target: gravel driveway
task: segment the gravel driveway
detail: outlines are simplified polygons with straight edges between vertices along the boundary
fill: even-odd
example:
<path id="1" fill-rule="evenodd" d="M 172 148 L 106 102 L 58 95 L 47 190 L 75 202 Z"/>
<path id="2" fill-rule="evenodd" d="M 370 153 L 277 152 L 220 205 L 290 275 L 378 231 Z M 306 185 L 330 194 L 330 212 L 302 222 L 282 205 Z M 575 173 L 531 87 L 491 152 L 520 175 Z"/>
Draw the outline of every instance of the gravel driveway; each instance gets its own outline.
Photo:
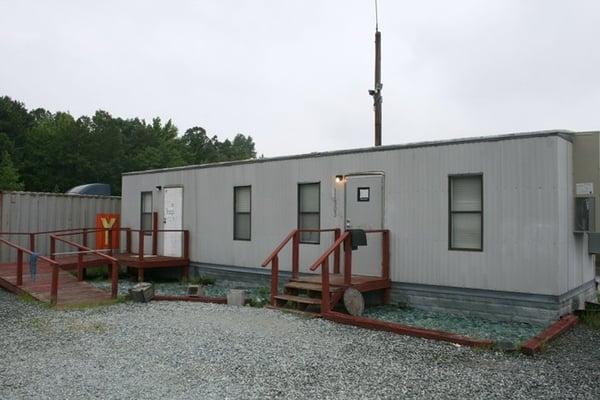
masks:
<path id="1" fill-rule="evenodd" d="M 45 399 L 128 399 L 317 398 L 487 398 L 579 398 L 600 399 L 600 332 L 580 326 L 561 338 L 543 354 L 534 358 L 472 349 L 437 342 L 344 326 L 317 319 L 307 319 L 266 309 L 239 308 L 212 304 L 157 302 L 146 304 L 124 304 L 84 310 L 55 311 L 24 302 L 0 289 L 0 399 L 26 398 Z"/>

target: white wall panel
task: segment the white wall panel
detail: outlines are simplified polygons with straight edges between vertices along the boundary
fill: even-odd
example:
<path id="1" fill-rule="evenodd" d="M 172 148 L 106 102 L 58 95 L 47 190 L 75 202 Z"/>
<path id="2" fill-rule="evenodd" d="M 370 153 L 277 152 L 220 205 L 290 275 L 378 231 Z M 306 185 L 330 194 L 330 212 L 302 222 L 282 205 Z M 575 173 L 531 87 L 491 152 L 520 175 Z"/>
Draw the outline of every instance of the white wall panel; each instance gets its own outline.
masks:
<path id="1" fill-rule="evenodd" d="M 491 141 L 486 140 L 418 147 L 409 146 L 372 151 L 267 161 L 161 171 L 123 176 L 123 226 L 139 227 L 139 197 L 141 191 L 153 190 L 155 211 L 162 212 L 162 194 L 155 186 L 184 185 L 184 227 L 190 230 L 192 262 L 257 268 L 287 233 L 297 225 L 297 183 L 321 182 L 321 228 L 343 227 L 344 217 L 343 189 L 335 180 L 335 175 L 382 170 L 385 174 L 385 227 L 391 230 L 391 271 L 393 281 L 402 282 L 545 294 L 559 294 L 590 279 L 592 258 L 583 252 L 581 240 L 565 230 L 572 222 L 571 143 L 557 135 L 530 136 Z M 448 250 L 448 174 L 483 173 L 484 247 L 482 252 Z M 233 186 L 252 185 L 252 241 L 233 241 Z M 304 271 L 331 242 L 331 236 L 323 233 L 320 245 L 301 244 L 301 267 Z M 281 256 L 280 263 L 283 269 L 290 269 L 290 253 L 287 249 Z"/>

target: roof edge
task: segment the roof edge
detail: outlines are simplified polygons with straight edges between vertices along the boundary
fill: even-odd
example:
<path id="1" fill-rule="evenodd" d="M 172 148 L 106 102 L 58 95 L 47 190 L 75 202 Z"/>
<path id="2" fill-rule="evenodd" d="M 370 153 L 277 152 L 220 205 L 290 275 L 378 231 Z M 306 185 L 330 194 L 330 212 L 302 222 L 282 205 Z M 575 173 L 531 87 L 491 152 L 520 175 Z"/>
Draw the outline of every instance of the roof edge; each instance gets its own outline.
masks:
<path id="1" fill-rule="evenodd" d="M 128 172 L 122 173 L 122 176 L 149 174 L 163 172 L 233 166 L 248 164 L 255 164 L 279 161 L 314 158 L 361 153 L 379 152 L 414 148 L 443 146 L 483 142 L 492 142 L 508 140 L 514 140 L 543 137 L 556 136 L 573 143 L 573 137 L 577 132 L 561 129 L 550 130 L 524 132 L 487 136 L 471 137 L 445 140 L 417 142 L 402 144 L 340 150 L 307 153 L 295 155 L 278 156 L 265 158 L 230 161 L 205 164 L 197 164 L 181 166 Z"/>
<path id="2" fill-rule="evenodd" d="M 23 191 L 0 190 L 0 194 L 28 195 L 39 196 L 45 196 L 68 197 L 74 197 L 91 198 L 114 199 L 121 199 L 121 196 L 113 196 L 115 195 L 107 196 L 100 195 L 78 194 L 63 193 L 45 192 Z"/>

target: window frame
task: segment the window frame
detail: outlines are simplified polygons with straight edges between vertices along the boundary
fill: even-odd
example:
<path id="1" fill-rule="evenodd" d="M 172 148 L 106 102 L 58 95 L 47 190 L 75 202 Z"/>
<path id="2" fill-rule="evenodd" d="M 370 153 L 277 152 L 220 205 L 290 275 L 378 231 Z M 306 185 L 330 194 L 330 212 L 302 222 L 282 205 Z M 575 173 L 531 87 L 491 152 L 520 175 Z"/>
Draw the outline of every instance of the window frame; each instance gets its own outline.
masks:
<path id="1" fill-rule="evenodd" d="M 315 182 L 302 182 L 297 184 L 297 229 L 301 229 L 300 227 L 300 223 L 302 215 L 318 215 L 318 227 L 315 229 L 321 229 L 321 181 Z M 301 212 L 300 206 L 301 204 L 301 187 L 309 185 L 317 185 L 318 189 L 318 212 Z M 302 234 L 299 234 L 299 243 L 304 244 L 309 244 L 320 245 L 320 233 L 318 233 L 316 241 L 307 241 L 302 239 Z"/>
<path id="2" fill-rule="evenodd" d="M 478 173 L 452 174 L 448 175 L 448 250 L 453 251 L 484 252 L 484 192 L 483 172 Z M 452 247 L 452 218 L 454 214 L 479 214 L 481 223 L 480 234 L 480 241 L 479 248 L 472 248 Z M 480 211 L 452 211 L 452 180 L 455 178 L 479 178 L 480 182 L 480 194 L 481 206 Z"/>
<path id="3" fill-rule="evenodd" d="M 357 202 L 370 202 L 370 187 L 358 187 L 357 190 Z M 367 199 L 361 198 L 360 194 L 361 190 L 365 190 L 366 188 L 367 192 Z"/>
<path id="4" fill-rule="evenodd" d="M 233 241 L 251 241 L 252 235 L 252 185 L 241 185 L 239 186 L 234 186 L 233 189 Z M 249 212 L 237 212 L 237 199 L 236 194 L 239 189 L 246 189 L 246 187 L 249 191 L 250 198 L 249 201 Z M 242 238 L 237 236 L 237 217 L 238 213 L 240 215 L 249 215 L 249 234 L 247 238 Z"/>
<path id="5" fill-rule="evenodd" d="M 152 231 L 154 227 L 153 226 L 153 201 L 154 203 L 153 195 L 153 191 L 142 191 L 140 194 L 140 230 L 145 231 L 143 224 L 144 219 L 144 215 L 150 214 L 150 231 Z M 150 212 L 144 212 L 144 195 L 150 195 Z M 144 232 L 143 234 L 146 236 L 151 236 L 153 232 Z"/>

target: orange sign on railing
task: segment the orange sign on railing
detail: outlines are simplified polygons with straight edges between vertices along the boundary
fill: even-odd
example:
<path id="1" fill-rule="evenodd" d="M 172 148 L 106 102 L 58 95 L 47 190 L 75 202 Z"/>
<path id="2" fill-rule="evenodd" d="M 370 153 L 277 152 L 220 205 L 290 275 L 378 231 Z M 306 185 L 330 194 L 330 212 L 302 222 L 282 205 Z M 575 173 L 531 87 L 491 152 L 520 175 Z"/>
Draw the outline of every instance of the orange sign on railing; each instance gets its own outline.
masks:
<path id="1" fill-rule="evenodd" d="M 109 245 L 109 231 L 97 232 L 96 237 L 96 249 L 109 249 L 107 248 L 119 249 L 120 240 L 120 214 L 97 214 L 96 219 L 96 229 L 110 229 L 112 238 L 112 246 Z"/>

